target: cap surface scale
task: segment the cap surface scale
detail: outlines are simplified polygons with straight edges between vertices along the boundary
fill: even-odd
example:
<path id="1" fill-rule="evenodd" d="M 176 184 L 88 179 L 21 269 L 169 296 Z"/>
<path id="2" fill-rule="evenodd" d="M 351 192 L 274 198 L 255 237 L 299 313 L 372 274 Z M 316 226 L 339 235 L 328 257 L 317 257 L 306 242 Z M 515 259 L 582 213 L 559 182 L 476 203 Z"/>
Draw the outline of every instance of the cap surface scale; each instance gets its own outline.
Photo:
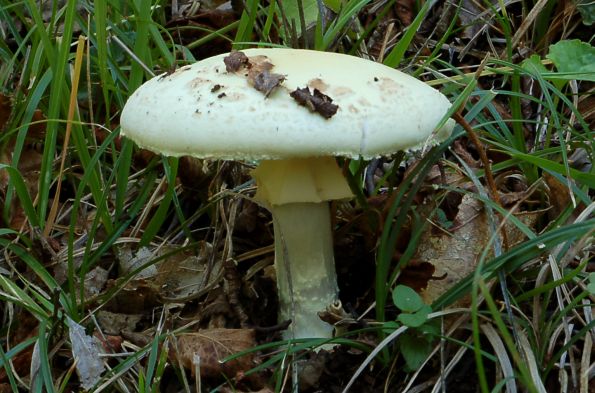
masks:
<path id="1" fill-rule="evenodd" d="M 420 146 L 426 143 L 437 125 L 451 105 L 444 95 L 417 79 L 384 65 L 348 55 L 297 49 L 259 49 L 241 51 L 250 58 L 267 61 L 273 65 L 270 73 L 281 74 L 285 79 L 267 96 L 250 85 L 245 68 L 229 73 L 223 59 L 230 54 L 218 55 L 151 79 L 134 92 L 123 109 L 121 120 L 122 133 L 144 148 L 172 156 L 188 155 L 203 158 L 234 159 L 278 159 L 328 155 L 370 158 Z M 307 86 L 312 92 L 316 88 L 339 106 L 337 112 L 328 119 L 299 104 L 289 93 Z M 436 139 L 443 139 L 453 128 L 450 120 L 440 131 Z"/>

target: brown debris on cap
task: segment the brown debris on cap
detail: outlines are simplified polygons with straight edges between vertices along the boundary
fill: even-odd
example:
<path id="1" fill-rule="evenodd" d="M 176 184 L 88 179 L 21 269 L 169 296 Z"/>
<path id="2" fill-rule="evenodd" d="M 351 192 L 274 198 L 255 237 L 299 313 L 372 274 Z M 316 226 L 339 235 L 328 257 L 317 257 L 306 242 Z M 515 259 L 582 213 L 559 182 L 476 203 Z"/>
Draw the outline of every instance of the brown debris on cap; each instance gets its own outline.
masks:
<path id="1" fill-rule="evenodd" d="M 327 119 L 328 119 L 335 115 L 338 109 L 338 105 L 332 104 L 332 99 L 315 88 L 313 94 L 308 87 L 303 88 L 298 88 L 289 95 L 301 105 L 307 107 L 312 112 L 318 113 Z"/>
<path id="2" fill-rule="evenodd" d="M 253 74 L 249 74 L 249 81 L 253 86 L 257 90 L 265 94 L 265 97 L 268 97 L 273 90 L 279 86 L 285 80 L 285 76 L 280 74 L 271 73 L 267 70 L 257 73 L 252 79 L 251 76 Z"/>
<path id="3" fill-rule="evenodd" d="M 232 52 L 227 56 L 223 60 L 225 64 L 227 72 L 235 72 L 247 64 L 249 60 L 247 56 L 242 52 L 236 51 L 238 52 Z"/>
<path id="4" fill-rule="evenodd" d="M 247 77 L 250 85 L 260 92 L 264 93 L 265 97 L 268 97 L 274 89 L 281 85 L 281 83 L 286 79 L 284 75 L 272 73 L 270 72 L 274 66 L 266 56 L 254 56 L 248 58 L 248 65 L 249 69 Z"/>
<path id="5" fill-rule="evenodd" d="M 343 54 L 305 50 L 257 48 L 242 50 L 243 54 L 224 54 L 202 60 L 159 82 L 159 77 L 145 84 L 131 95 L 121 115 L 121 132 L 145 148 L 168 155 L 235 160 L 265 160 L 314 157 L 333 155 L 370 159 L 405 149 L 417 149 L 437 143 L 450 135 L 455 122 L 450 120 L 434 133 L 451 106 L 449 100 L 436 90 L 418 80 L 382 64 Z M 282 74 L 286 79 L 274 78 L 267 84 L 265 75 L 253 78 L 258 82 L 251 86 L 248 77 L 254 62 L 270 63 L 274 66 L 268 72 Z M 294 94 L 308 109 L 301 106 L 289 93 L 301 88 Z M 214 124 L 221 124 L 221 132 L 210 132 Z M 227 72 L 224 60 L 227 56 L 228 66 L 238 71 Z M 279 84 L 266 99 L 265 95 L 279 80 Z M 314 91 L 315 87 L 333 99 Z M 394 122 L 399 123 L 397 136 Z M 223 91 L 227 96 L 217 98 Z M 323 128 L 324 132 L 310 131 Z M 265 92 L 257 91 L 255 84 Z"/>
<path id="6" fill-rule="evenodd" d="M 269 72 L 274 66 L 266 56 L 258 56 L 248 57 L 242 52 L 233 52 L 223 59 L 228 72 L 236 72 L 245 67 L 249 70 L 246 76 L 250 85 L 268 97 L 274 89 L 281 85 L 285 79 L 284 75 Z"/>

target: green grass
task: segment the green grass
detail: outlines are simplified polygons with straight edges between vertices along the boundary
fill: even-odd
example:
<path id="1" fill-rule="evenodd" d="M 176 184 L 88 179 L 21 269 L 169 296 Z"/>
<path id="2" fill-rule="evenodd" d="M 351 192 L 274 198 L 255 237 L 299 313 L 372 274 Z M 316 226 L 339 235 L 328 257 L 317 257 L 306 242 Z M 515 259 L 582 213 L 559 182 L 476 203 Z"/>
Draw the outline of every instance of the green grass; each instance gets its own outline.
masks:
<path id="1" fill-rule="evenodd" d="M 557 29 L 555 7 L 547 5 L 528 30 L 524 44 L 540 56 L 536 61 L 522 62 L 512 42 L 523 12 L 498 2 L 489 11 L 501 51 L 486 57 L 479 75 L 474 74 L 483 59 L 467 56 L 465 64 L 449 57 L 442 45 L 453 45 L 466 26 L 457 26 L 458 6 L 442 31 L 423 37 L 441 10 L 431 2 L 418 2 L 410 27 L 395 25 L 396 33 L 381 55 L 387 66 L 400 67 L 440 88 L 454 104 L 448 117 L 458 111 L 471 126 L 494 161 L 490 168 L 472 166 L 453 148 L 455 141 L 467 140 L 461 124 L 449 140 L 417 157 L 401 154 L 370 192 L 363 187 L 368 161 L 345 162 L 357 199 L 338 208 L 337 229 L 360 237 L 353 216 L 366 215 L 373 232 L 374 279 L 364 285 L 374 289 L 362 297 L 357 313 L 374 310 L 365 315 L 369 327 L 354 326 L 335 342 L 369 355 L 358 371 L 357 364 L 345 372 L 356 384 L 362 372 L 399 387 L 402 380 L 421 384 L 420 374 L 406 368 L 400 336 L 421 335 L 431 343 L 432 351 L 419 350 L 424 375 L 438 378 L 447 365 L 471 361 L 482 393 L 500 389 L 511 382 L 528 391 L 539 391 L 539 385 L 557 381 L 561 359 L 581 351 L 594 325 L 582 315 L 595 299 L 588 289 L 587 267 L 592 260 L 594 171 L 577 166 L 570 157 L 579 148 L 584 149 L 587 162 L 594 162 L 592 120 L 575 104 L 588 94 L 589 84 L 569 82 L 578 75 L 557 72 L 546 58 L 549 43 L 572 37 Z M 220 45 L 241 49 L 256 45 L 297 47 L 306 44 L 313 49 L 344 52 L 359 56 L 377 52 L 370 44 L 383 38 L 385 23 L 395 1 L 389 1 L 371 15 L 366 14 L 374 4 L 366 0 L 346 0 L 330 19 L 316 21 L 308 40 L 296 34 L 307 26 L 298 19 L 290 22 L 279 4 L 248 0 L 242 13 L 226 27 L 212 27 L 207 24 L 168 25 L 169 2 L 104 0 L 92 2 L 67 2 L 44 13 L 33 0 L 0 0 L 0 22 L 7 39 L 0 39 L 0 93 L 10 101 L 0 137 L 2 185 L 0 287 L 3 338 L 0 342 L 0 366 L 6 373 L 5 383 L 16 392 L 28 377 L 33 391 L 79 390 L 77 374 L 62 356 L 70 350 L 67 318 L 96 333 L 95 315 L 136 284 L 133 275 L 205 242 L 221 246 L 227 230 L 219 214 L 228 208 L 233 195 L 251 196 L 246 168 L 208 164 L 202 169 L 209 181 L 190 191 L 180 181 L 183 164 L 179 158 L 140 157 L 134 143 L 119 136 L 119 114 L 129 95 L 151 76 L 198 59 L 202 49 Z M 448 310 L 463 298 L 471 301 L 451 314 L 463 318 L 469 329 L 458 327 L 451 336 L 400 325 L 390 295 L 407 265 L 415 262 L 420 244 L 443 213 L 443 202 L 454 196 L 470 195 L 480 201 L 494 229 L 503 219 L 527 236 L 521 243 L 509 245 L 497 234 L 488 240 L 474 270 L 434 301 L 429 319 L 452 321 Z M 176 312 L 155 307 L 154 325 L 146 330 L 147 343 L 127 345 L 124 355 L 109 359 L 110 370 L 97 382 L 93 391 L 157 392 L 165 379 L 188 391 L 195 381 L 167 356 L 180 324 Z M 292 358 L 303 359 L 322 341 L 291 343 L 263 343 L 253 349 L 264 356 L 261 364 L 245 374 L 263 374 L 273 389 L 286 385 Z M 168 255 L 154 256 L 131 272 L 119 272 L 116 254 L 121 247 L 157 249 L 167 245 L 175 247 Z M 515 178 L 533 192 L 510 206 L 500 206 L 485 181 L 491 173 L 501 185 Z M 472 188 L 448 184 L 429 185 L 426 176 L 439 167 L 460 175 Z M 109 270 L 111 286 L 94 295 L 86 292 L 86 282 L 99 268 Z M 39 371 L 31 377 L 9 364 L 33 350 Z M 38 320 L 36 333 L 12 343 L 24 312 Z M 544 211 L 534 225 L 527 225 L 509 210 Z M 495 362 L 509 363 L 513 380 L 506 381 L 496 373 Z M 388 195 L 384 211 L 375 211 L 367 198 Z M 567 204 L 558 207 L 549 188 L 555 183 Z M 241 382 L 222 379 L 209 388 L 215 391 Z M 207 299 L 205 295 L 186 306 L 195 312 Z M 579 23 L 570 33 L 588 41 Z M 523 85 L 530 80 L 538 94 L 529 94 Z M 523 110 L 528 103 L 537 113 L 529 118 Z M 416 169 L 402 173 L 399 163 L 410 169 L 413 161 Z M 40 161 L 32 170 L 26 167 L 34 158 Z M 362 366 L 377 361 L 374 372 Z M 526 1 L 521 3 L 528 10 L 537 2 Z M 247 244 L 257 244 L 255 239 L 241 239 Z M 408 237 L 408 245 L 402 250 L 401 241 Z M 439 360 L 441 351 L 452 357 Z M 475 155 L 478 147 L 466 145 Z M 431 369 L 440 360 L 442 368 Z"/>

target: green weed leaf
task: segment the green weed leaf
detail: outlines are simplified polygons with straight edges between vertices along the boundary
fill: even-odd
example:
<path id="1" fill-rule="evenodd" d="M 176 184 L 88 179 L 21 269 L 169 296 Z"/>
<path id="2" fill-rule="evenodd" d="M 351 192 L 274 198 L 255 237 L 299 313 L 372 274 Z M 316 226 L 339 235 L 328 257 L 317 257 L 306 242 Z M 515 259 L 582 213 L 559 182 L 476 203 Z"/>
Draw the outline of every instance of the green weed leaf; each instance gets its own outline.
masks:
<path id="1" fill-rule="evenodd" d="M 423 338 L 410 334 L 404 334 L 399 341 L 400 350 L 405 360 L 407 367 L 411 370 L 417 370 L 423 363 L 430 353 L 432 349 L 431 343 Z"/>
<path id="2" fill-rule="evenodd" d="M 387 321 L 382 324 L 382 329 L 384 333 L 389 334 L 400 327 L 399 323 L 398 323 L 395 321 Z"/>
<path id="3" fill-rule="evenodd" d="M 533 54 L 533 55 L 523 61 L 521 65 L 524 69 L 530 72 L 536 72 L 540 74 L 546 74 L 550 72 L 542 63 L 539 55 Z"/>
<path id="4" fill-rule="evenodd" d="M 406 326 L 413 328 L 421 327 L 428 319 L 428 315 L 431 311 L 431 306 L 425 305 L 420 309 L 413 313 L 401 313 L 397 319 Z"/>
<path id="5" fill-rule="evenodd" d="M 550 46 L 547 58 L 551 59 L 560 73 L 568 73 L 571 79 L 595 81 L 595 48 L 589 44 L 578 40 L 564 40 Z"/>
<path id="6" fill-rule="evenodd" d="M 420 310 L 425 305 L 423 301 L 419 295 L 411 288 L 403 285 L 397 285 L 393 291 L 393 301 L 396 307 L 397 307 L 402 311 L 409 313 L 414 313 Z"/>
<path id="7" fill-rule="evenodd" d="M 577 9 L 581 15 L 583 24 L 590 26 L 595 22 L 595 3 L 591 0 L 577 0 L 576 5 Z"/>

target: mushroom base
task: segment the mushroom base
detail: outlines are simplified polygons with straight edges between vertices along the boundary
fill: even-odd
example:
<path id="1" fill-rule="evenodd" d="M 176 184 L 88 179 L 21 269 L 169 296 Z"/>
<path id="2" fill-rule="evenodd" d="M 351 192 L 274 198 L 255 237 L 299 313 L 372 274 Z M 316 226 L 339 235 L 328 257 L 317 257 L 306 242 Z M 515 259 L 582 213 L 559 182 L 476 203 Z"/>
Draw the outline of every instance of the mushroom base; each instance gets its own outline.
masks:
<path id="1" fill-rule="evenodd" d="M 279 320 L 291 319 L 292 323 L 286 333 L 284 338 L 331 338 L 334 327 L 318 318 L 318 312 L 325 310 L 338 299 L 338 289 L 334 265 L 332 233 L 331 229 L 329 203 L 294 203 L 269 207 L 273 216 L 275 236 L 275 264 L 280 307 Z"/>

